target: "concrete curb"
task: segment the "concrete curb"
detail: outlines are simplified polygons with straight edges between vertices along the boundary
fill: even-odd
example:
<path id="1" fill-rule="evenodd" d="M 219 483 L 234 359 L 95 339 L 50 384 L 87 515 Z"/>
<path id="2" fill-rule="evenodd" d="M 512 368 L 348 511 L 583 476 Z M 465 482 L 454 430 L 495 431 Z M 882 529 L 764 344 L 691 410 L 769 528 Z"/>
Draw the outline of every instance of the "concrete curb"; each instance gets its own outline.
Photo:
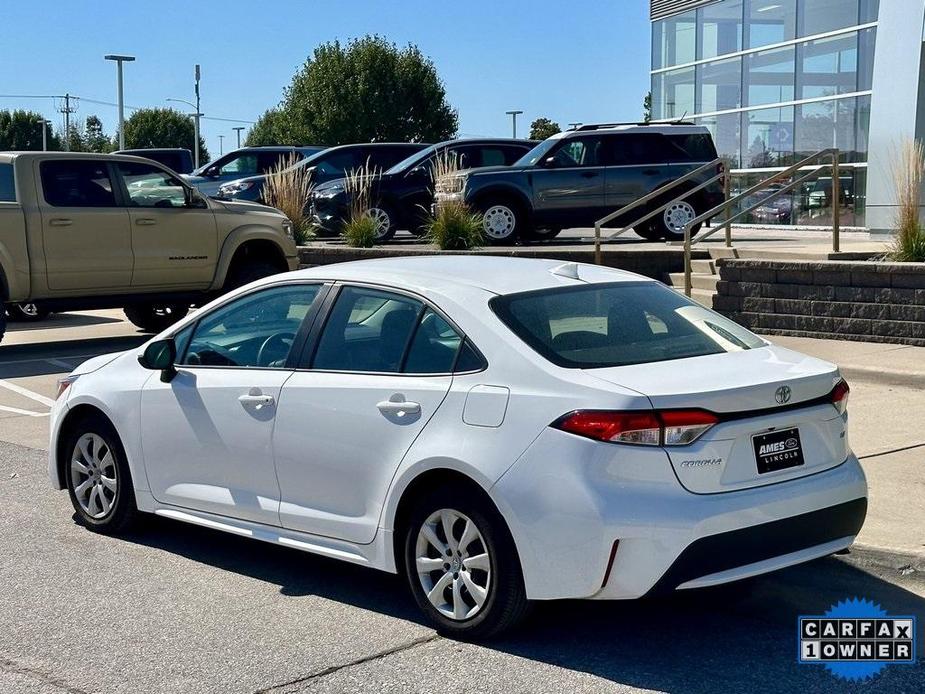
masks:
<path id="1" fill-rule="evenodd" d="M 849 383 L 853 380 L 884 385 L 925 388 L 925 373 L 904 371 L 889 371 L 872 367 L 840 365 L 839 370 Z"/>

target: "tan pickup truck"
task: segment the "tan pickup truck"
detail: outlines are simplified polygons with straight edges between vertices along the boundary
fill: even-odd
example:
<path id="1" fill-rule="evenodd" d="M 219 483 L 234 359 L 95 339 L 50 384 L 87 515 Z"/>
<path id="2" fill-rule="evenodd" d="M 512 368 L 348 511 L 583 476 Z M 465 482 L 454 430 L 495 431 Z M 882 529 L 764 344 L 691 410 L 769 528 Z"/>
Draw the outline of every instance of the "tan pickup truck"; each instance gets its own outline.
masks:
<path id="1" fill-rule="evenodd" d="M 12 306 L 28 303 L 51 311 L 123 307 L 128 318 L 144 330 L 159 331 L 186 314 L 190 305 L 269 274 L 295 269 L 299 263 L 290 221 L 277 210 L 251 203 L 225 202 L 205 198 L 169 170 L 152 161 L 132 156 L 76 153 L 0 152 L 0 301 Z M 0 309 L 0 337 L 5 329 L 5 313 Z"/>

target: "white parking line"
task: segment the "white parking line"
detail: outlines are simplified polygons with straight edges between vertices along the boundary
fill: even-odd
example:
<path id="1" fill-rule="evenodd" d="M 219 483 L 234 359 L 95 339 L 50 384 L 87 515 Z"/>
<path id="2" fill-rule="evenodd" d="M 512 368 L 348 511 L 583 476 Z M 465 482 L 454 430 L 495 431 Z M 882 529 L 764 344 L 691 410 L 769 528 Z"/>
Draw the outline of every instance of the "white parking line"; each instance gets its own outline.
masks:
<path id="1" fill-rule="evenodd" d="M 1 387 L 48 406 L 49 408 L 53 406 L 55 401 L 53 399 L 4 380 L 0 380 L 0 387 Z"/>
<path id="2" fill-rule="evenodd" d="M 8 406 L 0 405 L 0 411 L 13 413 L 15 414 L 28 416 L 35 417 L 46 417 L 50 415 L 50 412 L 41 413 Z"/>

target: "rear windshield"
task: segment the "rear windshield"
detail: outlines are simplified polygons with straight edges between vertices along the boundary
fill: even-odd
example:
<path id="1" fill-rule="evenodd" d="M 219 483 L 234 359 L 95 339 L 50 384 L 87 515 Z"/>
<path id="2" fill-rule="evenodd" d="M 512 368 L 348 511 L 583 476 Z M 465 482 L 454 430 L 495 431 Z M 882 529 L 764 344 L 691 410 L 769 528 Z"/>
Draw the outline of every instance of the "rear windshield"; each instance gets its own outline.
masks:
<path id="1" fill-rule="evenodd" d="M 549 361 L 566 368 L 600 368 L 672 360 L 756 348 L 766 344 L 763 340 L 735 323 L 687 299 L 675 291 L 655 282 L 628 282 L 551 289 L 496 297 L 490 303 L 492 310 L 519 338 Z"/>

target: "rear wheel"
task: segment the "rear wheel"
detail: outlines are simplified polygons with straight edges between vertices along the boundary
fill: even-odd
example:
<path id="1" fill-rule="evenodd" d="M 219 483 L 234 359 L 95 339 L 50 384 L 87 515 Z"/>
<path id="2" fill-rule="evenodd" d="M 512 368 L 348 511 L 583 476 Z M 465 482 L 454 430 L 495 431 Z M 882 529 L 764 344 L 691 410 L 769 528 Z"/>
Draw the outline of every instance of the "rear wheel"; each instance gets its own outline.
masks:
<path id="1" fill-rule="evenodd" d="M 83 418 L 72 427 L 65 441 L 64 453 L 69 456 L 64 462 L 64 471 L 66 486 L 79 523 L 93 531 L 108 534 L 117 534 L 128 530 L 138 515 L 131 476 L 121 442 L 110 422 L 101 416 L 89 416 Z"/>
<path id="2" fill-rule="evenodd" d="M 151 304 L 138 304 L 127 306 L 124 309 L 125 316 L 135 325 L 146 332 L 158 333 L 167 328 L 185 316 L 189 311 L 189 305 L 173 303 L 169 304 Z"/>
<path id="3" fill-rule="evenodd" d="M 11 304 L 7 306 L 7 310 L 10 320 L 22 322 L 35 322 L 43 320 L 49 316 L 50 312 L 39 304 L 33 303 L 22 303 L 18 304 Z"/>
<path id="4" fill-rule="evenodd" d="M 490 637 L 515 626 L 526 614 L 528 607 L 518 555 L 512 538 L 502 517 L 487 500 L 469 490 L 445 487 L 432 491 L 415 505 L 405 531 L 405 573 L 416 602 L 442 634 L 463 639 Z"/>
<path id="5" fill-rule="evenodd" d="M 658 231 L 661 237 L 670 240 L 684 240 L 684 226 L 699 215 L 692 201 L 684 200 L 675 200 L 653 220 L 653 228 Z M 691 230 L 692 236 L 700 229 L 701 225 L 697 224 Z"/>

